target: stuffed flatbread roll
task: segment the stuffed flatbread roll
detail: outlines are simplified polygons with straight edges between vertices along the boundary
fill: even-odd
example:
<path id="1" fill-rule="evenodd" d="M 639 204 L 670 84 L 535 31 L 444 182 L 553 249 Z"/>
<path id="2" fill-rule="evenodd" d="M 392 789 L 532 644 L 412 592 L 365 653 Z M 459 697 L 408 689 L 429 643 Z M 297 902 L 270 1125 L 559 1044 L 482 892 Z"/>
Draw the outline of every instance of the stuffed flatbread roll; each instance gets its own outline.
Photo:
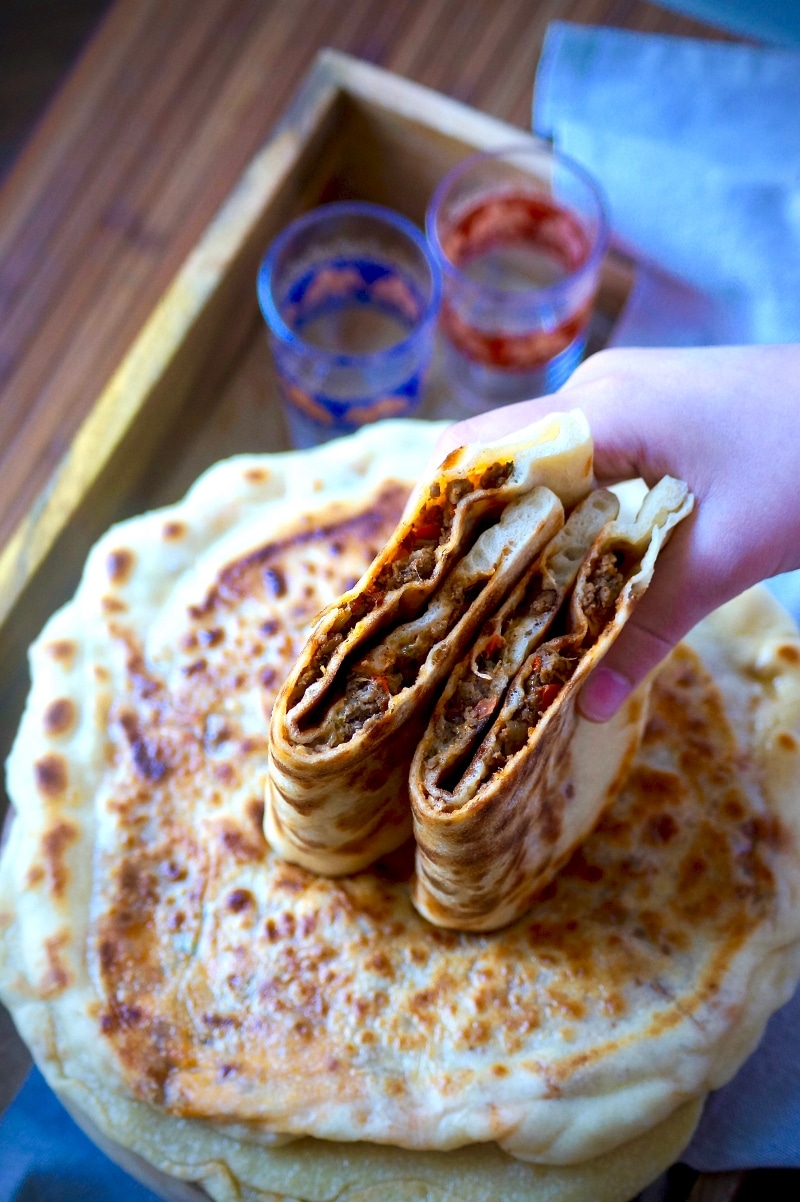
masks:
<path id="1" fill-rule="evenodd" d="M 436 711 L 428 768 L 443 788 L 448 777 L 458 781 L 484 732 L 491 726 L 511 681 L 534 648 L 545 638 L 574 584 L 579 571 L 600 530 L 618 515 L 620 505 L 614 493 L 596 489 L 573 510 L 567 521 L 522 578 L 500 609 L 489 619 L 468 655 L 455 666 Z"/>
<path id="2" fill-rule="evenodd" d="M 542 487 L 508 505 L 497 523 L 482 532 L 418 617 L 392 628 L 367 651 L 358 650 L 341 664 L 331 689 L 300 715 L 292 732 L 298 745 L 271 739 L 271 786 L 264 827 L 270 844 L 286 859 L 330 876 L 355 872 L 406 840 L 412 831 L 407 785 L 410 761 L 437 694 L 457 660 L 524 569 L 563 522 L 563 507 L 551 490 Z"/>
<path id="3" fill-rule="evenodd" d="M 644 689 L 637 690 L 612 721 L 599 728 L 578 718 L 576 704 L 580 686 L 614 641 L 652 577 L 657 555 L 674 526 L 691 511 L 693 500 L 685 484 L 666 476 L 646 497 L 634 522 L 610 521 L 602 529 L 582 562 L 571 596 L 550 628 L 550 637 L 530 651 L 512 679 L 488 730 L 477 723 L 468 741 L 463 725 L 453 721 L 466 668 L 457 669 L 438 703 L 414 757 L 409 781 L 416 845 L 416 876 L 412 896 L 419 911 L 437 925 L 466 930 L 494 930 L 520 917 L 583 840 L 621 788 L 639 742 L 645 700 Z M 509 602 L 506 627 L 499 632 L 504 644 L 514 643 L 521 618 Z"/>
<path id="4" fill-rule="evenodd" d="M 407 783 L 410 762 L 433 705 L 451 669 L 564 520 L 563 505 L 572 506 L 588 493 L 592 480 L 592 444 L 586 420 L 578 411 L 551 417 L 524 430 L 513 440 L 453 451 L 433 476 L 416 487 L 396 532 L 358 584 L 324 612 L 275 703 L 270 730 L 270 772 L 265 809 L 265 833 L 272 846 L 288 860 L 329 876 L 356 872 L 405 841 L 412 832 Z"/>

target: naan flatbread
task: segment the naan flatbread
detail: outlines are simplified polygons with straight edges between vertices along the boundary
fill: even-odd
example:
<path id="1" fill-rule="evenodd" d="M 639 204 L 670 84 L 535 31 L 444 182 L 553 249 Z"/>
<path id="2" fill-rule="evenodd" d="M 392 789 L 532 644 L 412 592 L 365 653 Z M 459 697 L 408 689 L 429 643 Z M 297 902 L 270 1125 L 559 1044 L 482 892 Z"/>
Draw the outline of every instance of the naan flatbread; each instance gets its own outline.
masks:
<path id="1" fill-rule="evenodd" d="M 181 505 L 117 526 L 96 546 L 75 599 L 53 618 L 31 651 L 32 689 L 7 773 L 16 816 L 0 865 L 0 992 L 51 1085 L 104 1133 L 168 1174 L 200 1182 L 213 1199 L 436 1199 L 442 1202 L 536 1199 L 623 1202 L 675 1156 L 694 1119 L 693 1101 L 727 1080 L 755 1045 L 770 1013 L 791 994 L 800 971 L 800 643 L 793 625 L 763 593 L 753 593 L 704 624 L 654 681 L 642 748 L 616 804 L 527 915 L 497 934 L 460 934 L 431 927 L 411 905 L 408 869 L 400 853 L 349 879 L 324 879 L 278 858 L 262 837 L 269 709 L 319 610 L 362 574 L 393 528 L 437 435 L 422 423 L 391 423 L 313 452 L 232 460 L 207 474 Z"/>

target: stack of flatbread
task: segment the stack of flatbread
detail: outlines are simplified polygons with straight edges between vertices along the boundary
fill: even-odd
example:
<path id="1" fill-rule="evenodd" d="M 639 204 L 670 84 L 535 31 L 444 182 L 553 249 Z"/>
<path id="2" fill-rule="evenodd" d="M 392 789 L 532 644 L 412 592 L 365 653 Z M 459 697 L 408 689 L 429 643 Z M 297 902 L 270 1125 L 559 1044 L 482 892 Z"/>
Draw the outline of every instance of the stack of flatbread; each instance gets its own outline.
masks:
<path id="1" fill-rule="evenodd" d="M 681 1152 L 706 1092 L 727 1080 L 756 1044 L 770 1013 L 790 995 L 800 971 L 800 643 L 790 620 L 760 591 L 715 614 L 670 658 L 612 735 L 577 718 L 573 694 L 649 576 L 661 536 L 687 499 L 668 484 L 633 517 L 592 489 L 589 441 L 576 415 L 556 417 L 524 447 L 457 456 L 442 472 L 477 480 L 430 531 L 416 519 L 433 498 L 416 489 L 439 430 L 421 423 L 387 423 L 314 451 L 230 460 L 206 473 L 181 504 L 116 526 L 94 548 L 75 599 L 54 616 L 31 651 L 32 690 L 7 772 L 15 812 L 0 864 L 0 993 L 49 1082 L 105 1147 L 171 1198 L 328 1200 L 624 1202 Z M 297 722 L 300 746 L 334 785 L 301 824 L 305 775 L 282 763 L 277 820 L 286 838 L 328 858 L 327 875 L 273 849 L 263 835 L 273 713 Z M 559 822 L 529 806 L 515 873 L 496 834 L 551 740 L 559 771 L 536 787 Z M 572 664 L 531 720 L 526 707 L 554 681 L 541 678 L 544 651 Z M 360 737 L 376 760 L 346 788 L 347 755 Z M 390 658 L 411 626 L 418 654 L 408 679 Z M 605 583 L 614 595 L 597 624 L 591 599 Z M 326 624 L 340 596 L 352 604 L 342 629 Z M 377 583 L 378 605 L 360 614 L 363 581 Z M 481 872 L 452 851 L 477 845 Z M 396 675 L 378 701 L 368 681 Z M 365 797 L 373 793 L 380 816 L 371 829 Z M 623 579 L 599 579 L 604 555 Z M 406 782 L 402 792 L 379 781 L 385 773 Z M 310 643 L 322 658 L 302 666 Z"/>

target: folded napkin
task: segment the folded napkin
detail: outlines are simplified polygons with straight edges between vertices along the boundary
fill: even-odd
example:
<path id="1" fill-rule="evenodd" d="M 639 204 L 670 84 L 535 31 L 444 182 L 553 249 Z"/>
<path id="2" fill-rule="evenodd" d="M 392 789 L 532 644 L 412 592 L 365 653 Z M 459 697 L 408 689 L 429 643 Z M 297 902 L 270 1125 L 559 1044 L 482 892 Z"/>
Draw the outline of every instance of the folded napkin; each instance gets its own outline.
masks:
<path id="1" fill-rule="evenodd" d="M 619 345 L 695 345 L 800 341 L 800 53 L 555 23 L 549 27 L 536 79 L 533 128 L 593 173 L 608 197 L 613 237 L 637 259 L 637 283 L 612 340 Z M 706 1172 L 759 1167 L 800 1167 L 800 992 L 771 1021 L 761 1045 L 732 1082 L 712 1096 L 684 1160 Z M 800 620 L 800 572 L 769 582 L 779 599 Z"/>
<path id="2" fill-rule="evenodd" d="M 556 23 L 549 27 L 537 75 L 533 127 L 585 166 L 604 186 L 609 202 L 615 239 L 639 261 L 638 284 L 614 341 L 629 345 L 688 345 L 796 341 L 800 334 L 800 53 Z"/>

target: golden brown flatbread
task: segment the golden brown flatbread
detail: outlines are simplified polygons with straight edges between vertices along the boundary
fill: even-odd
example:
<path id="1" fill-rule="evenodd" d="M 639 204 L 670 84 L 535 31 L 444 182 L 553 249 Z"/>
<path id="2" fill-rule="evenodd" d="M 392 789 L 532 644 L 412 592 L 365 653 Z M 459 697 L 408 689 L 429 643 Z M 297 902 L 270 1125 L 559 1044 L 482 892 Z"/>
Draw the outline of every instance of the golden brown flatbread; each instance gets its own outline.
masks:
<path id="1" fill-rule="evenodd" d="M 168 1202 L 204 1202 L 212 1195 L 195 1183 L 199 1164 L 216 1202 L 378 1202 L 627 1202 L 677 1159 L 690 1140 L 701 1110 L 700 1100 L 685 1104 L 653 1129 L 606 1154 L 571 1166 L 528 1165 L 507 1155 L 494 1144 L 472 1145 L 454 1153 L 430 1152 L 416 1153 L 362 1143 L 346 1144 L 304 1139 L 280 1149 L 263 1150 L 256 1144 L 230 1140 L 201 1123 L 182 1122 L 178 1137 L 155 1111 L 131 1105 L 128 1124 L 115 1132 L 128 1146 L 110 1138 L 73 1102 L 65 1101 L 70 1113 L 90 1138 L 116 1163 Z M 152 1160 L 171 1166 L 169 1174 L 154 1167 Z M 132 1150 L 143 1146 L 144 1155 Z"/>
<path id="2" fill-rule="evenodd" d="M 106 1135 L 176 1178 L 199 1182 L 216 1202 L 252 1199 L 489 1201 L 623 1202 L 677 1153 L 694 1120 L 693 1101 L 727 1080 L 756 1043 L 770 1013 L 790 995 L 800 971 L 800 816 L 800 642 L 791 621 L 762 593 L 750 594 L 700 627 L 654 682 L 641 750 L 617 802 L 527 916 L 498 933 L 465 934 L 435 929 L 412 907 L 406 869 L 398 855 L 348 879 L 324 879 L 280 859 L 263 840 L 261 817 L 269 709 L 319 610 L 360 574 L 398 521 L 410 480 L 421 471 L 436 434 L 421 424 L 399 422 L 307 454 L 229 461 L 203 478 L 183 504 L 121 525 L 100 540 L 74 600 L 54 617 L 31 651 L 32 691 L 7 772 L 16 815 L 0 865 L 0 992 L 51 1085 Z"/>

